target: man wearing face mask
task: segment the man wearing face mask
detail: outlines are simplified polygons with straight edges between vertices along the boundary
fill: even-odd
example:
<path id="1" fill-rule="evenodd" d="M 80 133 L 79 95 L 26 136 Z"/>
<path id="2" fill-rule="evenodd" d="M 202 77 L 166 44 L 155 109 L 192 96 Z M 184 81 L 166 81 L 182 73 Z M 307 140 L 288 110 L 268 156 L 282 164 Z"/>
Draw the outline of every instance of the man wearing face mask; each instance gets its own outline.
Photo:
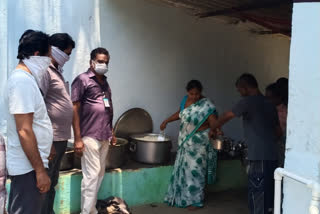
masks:
<path id="1" fill-rule="evenodd" d="M 30 30 L 25 32 L 19 41 L 18 54 L 19 63 L 16 68 L 11 74 L 8 80 L 6 91 L 6 101 L 8 113 L 7 118 L 7 134 L 8 138 L 7 147 L 7 166 L 8 172 L 11 177 L 11 183 L 8 209 L 8 213 L 13 214 L 40 214 L 42 205 L 46 195 L 45 193 L 49 190 L 51 182 L 46 170 L 48 167 L 48 159 L 52 143 L 53 137 L 51 121 L 47 113 L 46 107 L 42 96 L 39 87 L 42 77 L 50 64 L 51 60 L 48 56 L 50 53 L 49 36 L 39 31 L 34 31 Z"/>
<path id="2" fill-rule="evenodd" d="M 73 123 L 75 142 L 75 152 L 80 155 L 83 154 L 81 162 L 83 178 L 81 186 L 81 214 L 96 214 L 97 211 L 95 207 L 97 199 L 97 194 L 104 176 L 105 171 L 106 157 L 110 143 L 115 144 L 116 140 L 112 132 L 113 109 L 111 95 L 111 90 L 106 77 L 110 57 L 108 51 L 104 48 L 96 48 L 91 52 L 90 67 L 87 72 L 83 73 L 76 77 L 72 84 L 72 98 L 74 114 Z"/>
<path id="3" fill-rule="evenodd" d="M 73 107 L 70 95 L 69 94 L 69 87 L 68 82 L 66 82 L 63 76 L 63 66 L 68 61 L 75 46 L 75 43 L 69 35 L 65 33 L 57 33 L 50 36 L 49 40 L 51 47 L 51 64 L 42 79 L 41 84 L 41 88 L 49 116 L 51 120 L 53 128 L 53 144 L 51 149 L 51 153 L 49 157 L 49 168 L 48 173 L 52 182 L 49 192 L 47 193 L 45 202 L 42 209 L 42 214 L 53 214 L 54 212 L 53 207 L 55 195 L 55 187 L 58 183 L 60 163 L 67 147 L 67 143 L 71 136 L 71 129 L 73 113 Z"/>

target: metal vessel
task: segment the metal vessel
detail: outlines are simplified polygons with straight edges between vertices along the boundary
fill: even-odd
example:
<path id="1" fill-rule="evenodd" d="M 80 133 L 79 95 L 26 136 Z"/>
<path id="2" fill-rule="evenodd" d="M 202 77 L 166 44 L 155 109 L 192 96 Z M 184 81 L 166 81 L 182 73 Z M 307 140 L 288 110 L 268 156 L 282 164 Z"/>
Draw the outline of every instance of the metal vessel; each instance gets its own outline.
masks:
<path id="1" fill-rule="evenodd" d="M 166 137 L 161 141 L 157 140 L 159 139 L 159 134 L 148 133 L 144 134 L 134 135 L 130 136 L 130 149 L 132 153 L 133 151 L 133 156 L 136 161 L 149 164 L 161 164 L 166 163 L 171 160 L 170 159 L 170 153 L 172 145 L 170 139 Z"/>

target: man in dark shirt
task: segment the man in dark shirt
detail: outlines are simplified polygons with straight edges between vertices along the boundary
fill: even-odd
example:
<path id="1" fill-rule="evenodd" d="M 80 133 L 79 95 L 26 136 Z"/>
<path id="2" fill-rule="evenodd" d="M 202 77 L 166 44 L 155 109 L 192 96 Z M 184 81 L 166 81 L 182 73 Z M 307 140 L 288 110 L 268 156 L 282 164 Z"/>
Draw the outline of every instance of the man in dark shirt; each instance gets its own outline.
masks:
<path id="1" fill-rule="evenodd" d="M 96 48 L 91 53 L 90 68 L 85 72 L 76 77 L 72 84 L 72 92 L 71 97 L 73 104 L 74 115 L 73 120 L 74 136 L 75 140 L 74 144 L 76 154 L 82 155 L 81 162 L 83 177 L 81 187 L 81 213 L 85 214 L 98 213 L 95 207 L 97 199 L 97 194 L 104 176 L 105 172 L 106 157 L 108 152 L 109 143 L 115 143 L 116 139 L 113 137 L 112 130 L 113 110 L 110 87 L 105 76 L 108 70 L 108 65 L 110 57 L 108 51 L 103 48 Z"/>
<path id="2" fill-rule="evenodd" d="M 250 74 L 242 74 L 235 83 L 238 91 L 243 98 L 238 103 L 233 106 L 232 110 L 224 113 L 219 119 L 215 127 L 220 127 L 233 118 L 238 117 L 242 117 L 243 123 L 245 140 L 248 146 L 248 158 L 249 162 L 248 183 L 248 200 L 250 212 L 252 214 L 271 214 L 273 209 L 273 196 L 274 192 L 273 183 L 273 175 L 274 171 L 277 166 L 277 157 L 276 144 L 279 133 L 281 133 L 276 107 L 270 102 L 260 93 L 257 82 L 254 76 Z M 214 134 L 214 129 L 210 132 L 210 136 Z"/>

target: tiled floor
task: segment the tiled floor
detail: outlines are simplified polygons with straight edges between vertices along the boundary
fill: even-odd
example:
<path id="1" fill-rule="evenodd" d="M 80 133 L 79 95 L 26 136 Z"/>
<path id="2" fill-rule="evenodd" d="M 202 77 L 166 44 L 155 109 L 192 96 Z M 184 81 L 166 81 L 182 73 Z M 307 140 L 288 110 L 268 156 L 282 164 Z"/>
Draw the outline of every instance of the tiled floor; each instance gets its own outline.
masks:
<path id="1" fill-rule="evenodd" d="M 133 214 L 184 214 L 188 213 L 201 214 L 248 214 L 246 191 L 226 191 L 228 192 L 211 193 L 207 196 L 207 200 L 204 208 L 194 211 L 189 211 L 186 209 L 168 207 L 167 205 L 163 204 L 154 204 L 146 205 L 138 207 L 133 207 L 132 210 Z"/>

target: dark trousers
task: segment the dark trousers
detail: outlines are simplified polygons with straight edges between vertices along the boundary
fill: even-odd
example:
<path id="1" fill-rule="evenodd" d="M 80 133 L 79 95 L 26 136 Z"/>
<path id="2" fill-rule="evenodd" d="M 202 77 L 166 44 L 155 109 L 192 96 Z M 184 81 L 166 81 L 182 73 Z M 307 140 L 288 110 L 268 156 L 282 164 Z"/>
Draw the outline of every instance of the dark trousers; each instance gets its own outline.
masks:
<path id="1" fill-rule="evenodd" d="M 277 167 L 277 161 L 261 160 L 257 161 L 249 161 L 248 184 L 248 202 L 249 206 L 250 214 L 269 214 L 273 213 L 274 195 L 274 172 Z"/>
<path id="2" fill-rule="evenodd" d="M 67 141 L 55 141 L 54 140 L 53 145 L 56 151 L 56 155 L 54 159 L 53 160 L 49 162 L 49 167 L 48 174 L 51 180 L 51 185 L 50 189 L 47 194 L 42 208 L 42 214 L 54 214 L 53 205 L 54 207 L 55 190 L 55 186 L 56 186 L 58 182 L 60 165 L 62 159 L 67 147 Z"/>
<path id="3" fill-rule="evenodd" d="M 37 187 L 37 183 L 35 171 L 32 171 L 26 174 L 15 176 L 10 176 L 11 184 L 9 197 L 8 214 L 40 214 L 43 203 L 45 199 L 46 194 L 41 194 Z"/>

